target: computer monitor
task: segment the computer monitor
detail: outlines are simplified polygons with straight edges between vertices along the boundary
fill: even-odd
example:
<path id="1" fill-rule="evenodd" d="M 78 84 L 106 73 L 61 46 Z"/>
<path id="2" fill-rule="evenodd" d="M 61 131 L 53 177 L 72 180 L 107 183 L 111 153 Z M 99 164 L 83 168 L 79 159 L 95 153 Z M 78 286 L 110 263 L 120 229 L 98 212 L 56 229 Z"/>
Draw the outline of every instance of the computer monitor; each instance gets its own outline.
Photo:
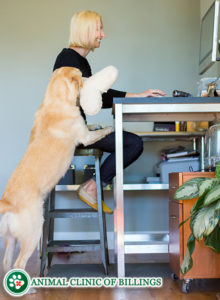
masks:
<path id="1" fill-rule="evenodd" d="M 219 15 L 220 1 L 218 0 L 217 0 L 213 2 L 213 3 L 206 13 L 202 19 L 201 25 L 200 38 L 200 44 L 199 67 L 199 74 L 203 74 L 212 65 L 217 61 L 220 60 L 220 45 L 219 47 L 220 39 L 220 34 Z"/>

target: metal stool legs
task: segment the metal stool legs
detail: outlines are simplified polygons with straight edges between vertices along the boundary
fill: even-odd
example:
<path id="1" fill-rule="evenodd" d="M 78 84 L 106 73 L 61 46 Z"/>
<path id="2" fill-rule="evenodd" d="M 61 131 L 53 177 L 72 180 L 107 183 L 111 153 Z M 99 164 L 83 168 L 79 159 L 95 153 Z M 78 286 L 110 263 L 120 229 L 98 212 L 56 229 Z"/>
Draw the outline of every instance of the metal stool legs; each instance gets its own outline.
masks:
<path id="1" fill-rule="evenodd" d="M 42 242 L 40 276 L 44 276 L 45 266 L 46 268 L 47 255 L 48 257 L 48 268 L 50 268 L 52 260 L 53 254 L 55 252 L 86 251 L 86 250 L 91 251 L 100 249 L 101 253 L 102 260 L 104 268 L 105 274 L 108 274 L 108 269 L 109 261 L 107 241 L 106 225 L 105 214 L 103 213 L 102 204 L 103 195 L 100 176 L 100 163 L 102 155 L 102 151 L 95 149 L 83 149 L 82 151 L 79 149 L 76 156 L 93 156 L 95 160 L 95 166 L 96 180 L 97 190 L 98 212 L 90 208 L 84 209 L 55 209 L 55 191 L 56 187 L 52 190 L 49 196 L 46 200 L 44 206 L 44 218 Z M 54 218 L 72 218 L 74 217 L 98 217 L 100 237 L 100 240 L 76 241 L 54 241 Z"/>

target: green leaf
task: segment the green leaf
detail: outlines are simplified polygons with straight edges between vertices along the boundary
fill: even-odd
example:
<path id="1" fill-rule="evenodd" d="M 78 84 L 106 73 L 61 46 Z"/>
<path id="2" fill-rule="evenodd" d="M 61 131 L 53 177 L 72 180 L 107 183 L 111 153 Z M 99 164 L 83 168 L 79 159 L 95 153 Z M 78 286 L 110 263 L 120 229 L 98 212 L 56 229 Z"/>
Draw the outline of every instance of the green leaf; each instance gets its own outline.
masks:
<path id="1" fill-rule="evenodd" d="M 218 200 L 215 207 L 215 217 L 216 217 L 220 219 L 220 200 Z"/>
<path id="2" fill-rule="evenodd" d="M 207 194 L 204 200 L 204 206 L 207 206 L 216 201 L 219 199 L 220 199 L 220 185 L 216 185 L 218 186 L 213 187 Z"/>
<path id="3" fill-rule="evenodd" d="M 200 196 L 199 198 L 194 205 L 191 210 L 191 214 L 195 213 L 196 212 L 203 206 L 205 197 L 211 189 L 219 184 L 220 184 L 220 180 L 215 178 L 206 178 L 206 180 L 205 180 L 200 183 L 199 184 L 199 192 Z"/>
<path id="4" fill-rule="evenodd" d="M 192 216 L 191 220 L 190 225 L 191 230 L 194 236 L 197 240 L 201 240 L 204 237 L 210 234 L 214 229 L 218 222 L 218 218 L 215 215 L 215 206 L 217 205 L 213 205 L 209 207 L 204 207 L 199 210 L 196 214 Z"/>
<path id="5" fill-rule="evenodd" d="M 192 268 L 193 264 L 193 262 L 192 257 L 191 257 L 195 247 L 195 239 L 193 235 L 191 234 L 189 237 L 187 244 L 187 249 L 180 269 L 181 269 L 182 274 L 184 275 Z"/>
<path id="6" fill-rule="evenodd" d="M 198 183 L 199 187 L 199 196 L 202 196 L 206 191 L 211 189 L 215 186 L 219 185 L 220 183 L 220 179 L 216 178 L 205 178 L 205 180 Z"/>
<path id="7" fill-rule="evenodd" d="M 216 226 L 214 230 L 213 230 L 211 234 L 208 235 L 205 239 L 205 245 L 209 247 L 214 251 L 217 253 L 219 253 L 220 251 L 220 227 L 218 226 Z"/>
<path id="8" fill-rule="evenodd" d="M 215 207 L 215 210 L 220 210 L 220 200 L 218 200 Z"/>
<path id="9" fill-rule="evenodd" d="M 208 192 L 208 190 L 206 190 L 203 195 L 199 197 L 199 198 L 195 203 L 193 207 L 191 208 L 190 213 L 193 214 L 197 212 L 203 205 L 205 197 Z"/>
<path id="10" fill-rule="evenodd" d="M 192 233 L 191 235 L 190 233 L 189 239 L 188 237 L 187 247 L 190 253 L 191 256 L 193 252 L 195 247 L 195 238 Z"/>
<path id="11" fill-rule="evenodd" d="M 184 259 L 181 265 L 181 268 L 180 269 L 182 274 L 184 275 L 191 269 L 193 265 L 193 261 L 188 249 L 187 249 L 185 254 Z"/>
<path id="12" fill-rule="evenodd" d="M 187 222 L 191 217 L 191 214 L 190 216 L 180 223 L 178 227 L 179 227 L 179 228 Z"/>
<path id="13" fill-rule="evenodd" d="M 174 199 L 177 200 L 182 200 L 191 199 L 195 198 L 199 196 L 199 188 L 198 184 L 205 180 L 207 178 L 202 177 L 198 177 L 189 180 L 180 186 L 177 190 L 174 195 Z"/>
<path id="14" fill-rule="evenodd" d="M 219 161 L 216 165 L 216 178 L 220 178 L 220 163 Z"/>

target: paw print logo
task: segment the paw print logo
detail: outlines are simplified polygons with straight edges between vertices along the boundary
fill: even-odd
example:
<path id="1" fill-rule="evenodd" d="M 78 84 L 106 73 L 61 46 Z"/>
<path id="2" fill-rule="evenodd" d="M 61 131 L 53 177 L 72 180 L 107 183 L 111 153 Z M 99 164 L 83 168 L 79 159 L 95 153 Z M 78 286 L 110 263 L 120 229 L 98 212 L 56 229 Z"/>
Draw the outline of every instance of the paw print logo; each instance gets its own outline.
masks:
<path id="1" fill-rule="evenodd" d="M 24 284 L 25 283 L 20 274 L 19 275 L 15 276 L 17 275 L 12 275 L 12 278 L 9 278 L 10 283 L 9 286 L 13 288 L 15 287 L 16 289 L 17 290 L 21 288 Z"/>
<path id="2" fill-rule="evenodd" d="M 4 287 L 7 293 L 14 296 L 21 296 L 27 293 L 28 290 L 30 286 L 30 283 L 31 281 L 29 276 L 28 273 L 23 270 L 19 269 L 13 269 L 6 274 L 3 281 Z"/>

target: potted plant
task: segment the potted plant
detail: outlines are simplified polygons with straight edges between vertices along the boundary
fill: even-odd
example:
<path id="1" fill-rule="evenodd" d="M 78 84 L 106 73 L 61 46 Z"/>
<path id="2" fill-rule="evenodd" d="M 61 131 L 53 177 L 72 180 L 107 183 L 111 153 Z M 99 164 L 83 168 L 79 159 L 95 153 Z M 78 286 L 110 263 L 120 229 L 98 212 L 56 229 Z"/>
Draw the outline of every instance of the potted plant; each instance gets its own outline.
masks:
<path id="1" fill-rule="evenodd" d="M 200 177 L 194 178 L 186 182 L 178 188 L 174 196 L 174 200 L 182 200 L 193 199 L 198 198 L 196 202 L 190 211 L 190 216 L 179 225 L 179 227 L 188 221 L 190 222 L 189 226 L 190 226 L 191 233 L 188 239 L 187 246 L 187 250 L 185 254 L 184 259 L 181 266 L 181 271 L 183 275 L 187 273 L 193 266 L 192 254 L 194 250 L 195 246 L 195 240 L 199 241 L 204 239 L 205 245 L 209 247 L 218 254 L 220 251 L 220 163 L 218 163 L 216 167 L 216 177 L 212 178 Z"/>

